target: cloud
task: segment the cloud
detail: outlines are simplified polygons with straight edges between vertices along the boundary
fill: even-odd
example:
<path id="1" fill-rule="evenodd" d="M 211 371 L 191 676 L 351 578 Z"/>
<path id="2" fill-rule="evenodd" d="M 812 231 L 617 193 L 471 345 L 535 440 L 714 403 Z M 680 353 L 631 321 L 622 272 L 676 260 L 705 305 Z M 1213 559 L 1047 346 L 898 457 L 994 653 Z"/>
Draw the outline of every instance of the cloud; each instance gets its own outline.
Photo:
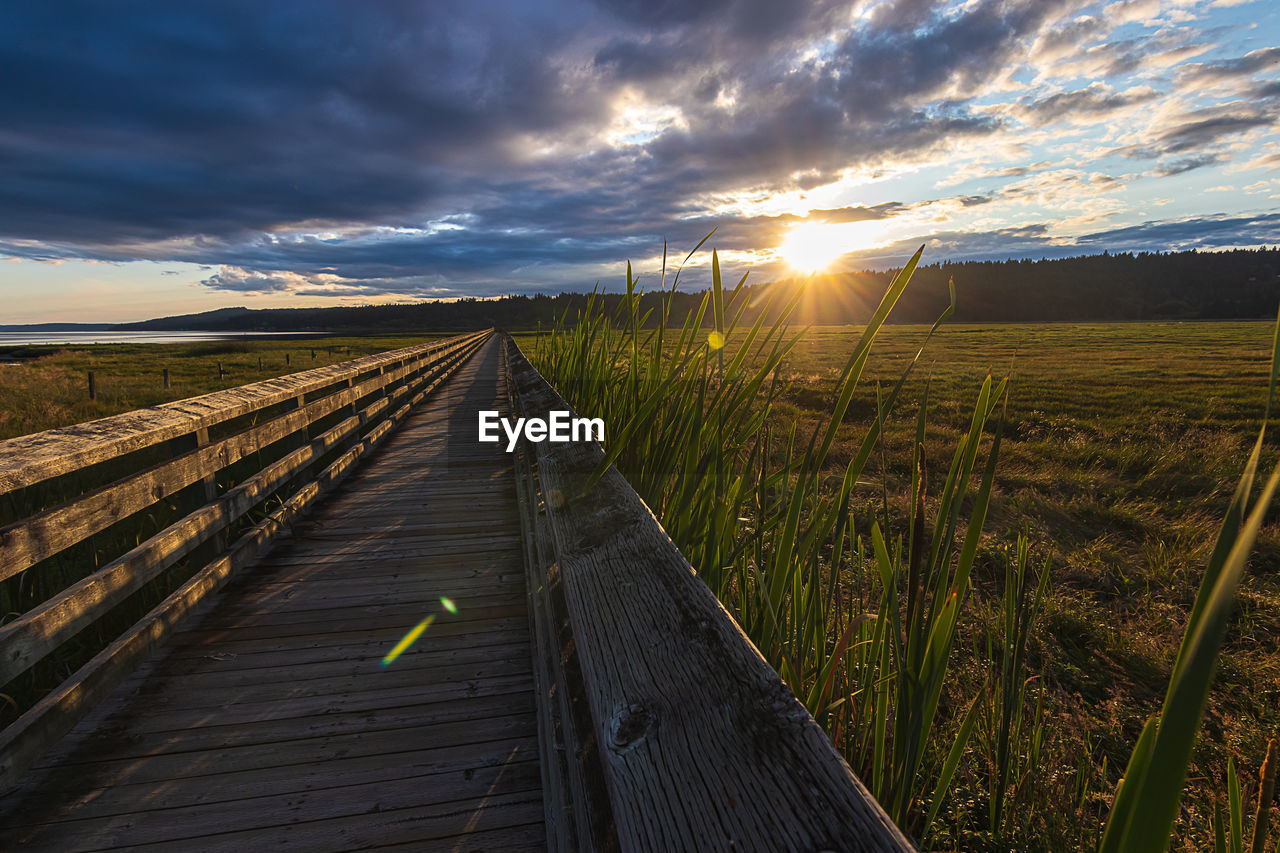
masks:
<path id="1" fill-rule="evenodd" d="M 717 225 L 716 246 L 738 253 L 773 249 L 798 222 L 941 223 L 940 242 L 958 252 L 1039 251 L 1073 239 L 1064 229 L 1013 217 L 1016 206 L 1084 207 L 1133 180 L 1219 169 L 1245 157 L 1230 147 L 1275 124 L 1274 81 L 1252 79 L 1275 67 L 1275 47 L 1189 65 L 1215 46 L 1207 30 L 1188 26 L 1167 3 L 1100 4 L 1074 0 L 907 0 L 890 3 L 633 0 L 446 0 L 360 4 L 329 0 L 285 0 L 267 5 L 237 2 L 11 5 L 0 8 L 0 163 L 0 254 L 32 259 L 190 262 L 210 268 L 201 285 L 219 292 L 310 295 L 490 295 L 521 289 L 587 286 L 625 257 L 653 257 L 665 236 L 673 247 L 688 247 Z M 1088 148 L 1056 138 L 1110 127 L 1140 114 L 1150 120 L 1100 154 L 1155 161 L 1145 172 L 1090 165 Z M 1254 100 L 1198 99 L 1190 82 L 1234 77 L 1254 87 Z M 788 198 L 788 207 L 756 208 L 743 200 Z M 912 177 L 932 169 L 947 172 L 933 183 Z"/>
<path id="2" fill-rule="evenodd" d="M 306 284 L 308 279 L 295 273 L 280 270 L 260 271 L 251 271 L 238 266 L 223 265 L 219 272 L 200 282 L 204 286 L 219 290 L 246 293 L 274 293 L 291 291 L 301 284 Z"/>
<path id="3" fill-rule="evenodd" d="M 1020 111 L 1036 124 L 1075 119 L 1094 121 L 1101 115 L 1148 102 L 1158 97 L 1159 93 L 1151 87 L 1138 87 L 1122 92 L 1115 92 L 1105 84 L 1096 82 L 1085 88 L 1068 92 L 1061 92 L 1024 104 Z"/>
<path id="4" fill-rule="evenodd" d="M 925 241 L 925 262 L 995 259 L 1030 259 L 1064 257 L 1103 251 L 1126 252 L 1199 249 L 1207 250 L 1280 244 L 1280 212 L 1248 216 L 1214 215 L 1145 222 L 1140 224 L 1091 232 L 1072 238 L 1055 237 L 1051 223 L 1038 223 L 986 232 L 943 231 L 930 235 Z M 899 265 L 919 246 L 920 239 L 898 241 L 892 245 L 845 256 L 845 266 L 852 268 L 884 268 Z"/>
<path id="5" fill-rule="evenodd" d="M 1208 153 L 1187 157 L 1162 164 L 1156 169 L 1156 173 L 1163 177 L 1178 175 L 1221 162 L 1223 158 L 1219 154 Z"/>
<path id="6" fill-rule="evenodd" d="M 1179 74 L 1186 79 L 1193 80 L 1219 79 L 1250 75 L 1263 71 L 1280 68 L 1280 47 L 1271 47 L 1252 51 L 1242 56 L 1230 59 L 1186 65 Z"/>
<path id="7" fill-rule="evenodd" d="M 1247 106 L 1237 103 L 1208 108 L 1180 114 L 1169 123 L 1155 128 L 1146 144 L 1125 146 L 1111 152 L 1133 159 L 1155 159 L 1172 155 L 1182 155 L 1176 162 L 1163 164 L 1156 172 L 1161 175 L 1176 174 L 1190 170 L 1182 167 L 1193 163 L 1192 168 L 1224 162 L 1228 159 L 1223 152 L 1223 147 L 1230 139 L 1254 130 L 1275 126 L 1280 112 L 1265 106 Z"/>
<path id="8" fill-rule="evenodd" d="M 1174 153 L 1205 146 L 1217 142 L 1225 137 L 1241 133 L 1254 128 L 1273 125 L 1277 119 L 1275 114 L 1258 111 L 1241 111 L 1222 114 L 1183 123 L 1162 133 L 1159 138 L 1160 150 L 1164 153 Z"/>

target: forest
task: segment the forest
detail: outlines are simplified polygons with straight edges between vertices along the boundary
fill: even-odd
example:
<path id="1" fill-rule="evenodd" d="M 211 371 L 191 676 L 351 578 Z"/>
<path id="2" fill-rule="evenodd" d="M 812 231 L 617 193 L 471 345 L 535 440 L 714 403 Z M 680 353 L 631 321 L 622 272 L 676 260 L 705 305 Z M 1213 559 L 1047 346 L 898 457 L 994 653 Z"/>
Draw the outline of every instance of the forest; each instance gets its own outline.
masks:
<path id="1" fill-rule="evenodd" d="M 1280 247 L 1213 252 L 1185 251 L 1175 252 L 1107 253 L 1058 259 L 944 262 L 919 267 L 889 322 L 930 323 L 948 305 L 948 280 L 954 281 L 957 293 L 955 321 L 1014 322 L 1148 321 L 1263 318 L 1273 316 L 1280 301 Z M 357 334 L 466 330 L 488 327 L 525 330 L 550 326 L 567 312 L 573 317 L 588 303 L 586 293 L 562 293 L 557 296 L 512 294 L 498 298 L 349 307 L 278 309 L 231 308 L 116 326 L 120 330 L 324 331 Z M 897 269 L 826 274 L 807 278 L 746 285 L 754 305 L 763 305 L 765 291 L 803 286 L 807 291 L 795 319 L 817 325 L 859 324 L 867 321 Z M 677 289 L 670 306 L 672 322 L 680 323 L 701 304 L 703 292 Z M 661 296 L 657 281 L 643 281 L 643 311 L 656 307 Z M 596 304 L 612 315 L 623 294 L 609 291 Z M 621 290 L 623 282 L 602 282 L 605 291 Z"/>

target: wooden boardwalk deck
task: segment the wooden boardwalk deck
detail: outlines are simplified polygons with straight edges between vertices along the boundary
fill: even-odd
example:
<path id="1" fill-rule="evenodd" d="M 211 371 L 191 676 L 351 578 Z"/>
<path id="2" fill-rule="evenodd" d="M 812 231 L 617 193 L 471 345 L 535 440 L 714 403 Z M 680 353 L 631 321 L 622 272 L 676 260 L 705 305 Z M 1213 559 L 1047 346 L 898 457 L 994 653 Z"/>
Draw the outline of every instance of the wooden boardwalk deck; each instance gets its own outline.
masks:
<path id="1" fill-rule="evenodd" d="M 500 368 L 501 344 L 495 336 L 417 409 L 363 469 L 347 480 L 308 522 L 202 608 L 159 653 L 41 762 L 19 791 L 4 799 L 0 847 L 62 851 L 116 849 L 232 850 L 287 849 L 316 851 L 387 847 L 456 850 L 543 848 L 544 820 L 520 523 L 509 454 L 475 441 L 478 408 L 507 409 Z M 403 635 L 430 613 L 437 619 L 409 650 L 385 668 L 380 661 Z M 442 606 L 442 596 L 457 604 L 456 615 Z"/>

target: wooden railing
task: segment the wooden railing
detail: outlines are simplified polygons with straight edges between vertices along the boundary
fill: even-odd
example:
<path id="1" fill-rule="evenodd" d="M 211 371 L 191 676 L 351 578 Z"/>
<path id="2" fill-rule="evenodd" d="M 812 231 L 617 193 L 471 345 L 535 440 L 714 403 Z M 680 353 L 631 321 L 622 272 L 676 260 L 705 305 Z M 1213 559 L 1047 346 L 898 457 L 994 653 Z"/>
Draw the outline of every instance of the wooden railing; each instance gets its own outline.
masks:
<path id="1" fill-rule="evenodd" d="M 50 575 L 68 581 L 0 628 L 0 687 L 13 681 L 96 623 L 127 600 L 180 563 L 187 570 L 176 589 L 118 635 L 0 733 L 0 792 L 4 791 L 118 683 L 169 633 L 177 621 L 256 556 L 319 498 L 341 480 L 425 396 L 489 337 L 488 331 L 438 341 L 76 425 L 0 442 L 0 510 L 8 514 L 0 533 L 0 582 L 17 583 L 19 574 L 45 585 Z M 136 532 L 159 517 L 169 523 L 138 544 Z"/>
<path id="2" fill-rule="evenodd" d="M 517 466 L 535 647 L 542 766 L 549 849 L 910 851 L 912 847 L 854 775 L 824 733 L 701 580 L 624 477 L 612 466 L 595 484 L 589 481 L 604 455 L 596 443 L 525 443 L 517 449 Z M 510 403 L 516 416 L 545 417 L 549 411 L 571 409 L 506 338 Z"/>

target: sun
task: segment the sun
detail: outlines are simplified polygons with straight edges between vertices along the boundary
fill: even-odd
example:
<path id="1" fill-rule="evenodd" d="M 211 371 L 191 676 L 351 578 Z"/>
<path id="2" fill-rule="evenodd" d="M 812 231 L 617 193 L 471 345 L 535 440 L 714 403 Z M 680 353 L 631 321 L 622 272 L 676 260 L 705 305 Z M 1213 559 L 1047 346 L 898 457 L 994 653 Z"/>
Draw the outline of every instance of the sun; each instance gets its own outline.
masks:
<path id="1" fill-rule="evenodd" d="M 814 223 L 794 226 L 777 250 L 784 261 L 795 270 L 806 273 L 814 273 L 823 271 L 849 250 L 838 229 L 830 225 Z"/>

